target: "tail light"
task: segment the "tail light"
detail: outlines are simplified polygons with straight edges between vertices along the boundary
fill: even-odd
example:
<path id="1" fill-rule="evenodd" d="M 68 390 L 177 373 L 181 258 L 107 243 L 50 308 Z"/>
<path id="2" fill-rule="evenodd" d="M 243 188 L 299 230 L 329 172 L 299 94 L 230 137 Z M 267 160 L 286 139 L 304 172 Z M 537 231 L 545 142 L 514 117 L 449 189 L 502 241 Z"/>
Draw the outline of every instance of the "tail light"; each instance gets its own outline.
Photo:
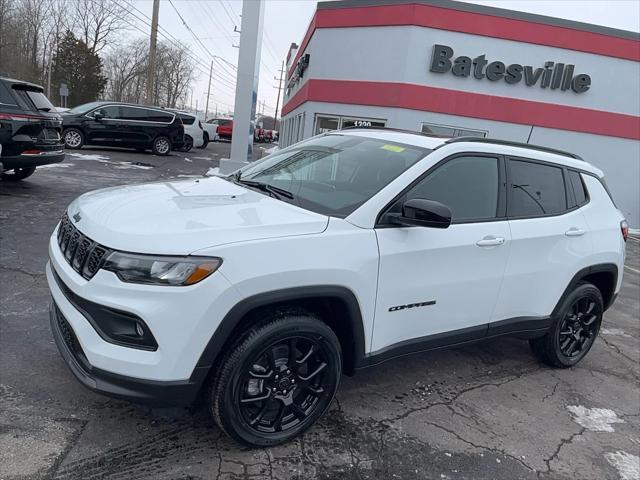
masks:
<path id="1" fill-rule="evenodd" d="M 628 222 L 626 220 L 622 220 L 620 223 L 620 227 L 622 236 L 625 242 L 627 241 L 629 230 Z"/>
<path id="2" fill-rule="evenodd" d="M 0 113 L 0 120 L 22 121 L 25 122 L 41 122 L 44 118 L 41 116 L 30 115 L 22 114 Z"/>

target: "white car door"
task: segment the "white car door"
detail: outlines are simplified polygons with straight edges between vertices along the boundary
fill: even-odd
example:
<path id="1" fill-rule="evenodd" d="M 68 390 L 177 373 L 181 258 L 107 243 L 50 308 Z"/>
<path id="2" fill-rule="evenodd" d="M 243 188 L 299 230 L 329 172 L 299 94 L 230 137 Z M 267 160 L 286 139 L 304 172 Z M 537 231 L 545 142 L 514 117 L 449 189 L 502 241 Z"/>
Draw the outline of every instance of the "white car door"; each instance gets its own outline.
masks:
<path id="1" fill-rule="evenodd" d="M 529 324 L 529 328 L 544 327 L 546 318 L 551 314 L 561 296 L 575 274 L 588 265 L 584 262 L 589 259 L 593 246 L 589 233 L 589 228 L 580 206 L 586 202 L 584 186 L 580 177 L 574 178 L 575 186 L 570 183 L 569 171 L 559 166 L 531 160 L 511 159 L 507 162 L 508 172 L 508 215 L 512 236 L 511 257 L 505 273 L 505 281 L 494 315 L 494 321 L 520 321 L 521 325 Z M 579 193 L 580 199 L 574 198 Z"/>
<path id="2" fill-rule="evenodd" d="M 458 154 L 442 161 L 397 199 L 381 217 L 376 230 L 380 256 L 378 290 L 371 354 L 393 355 L 409 351 L 478 338 L 484 336 L 498 296 L 509 252 L 511 235 L 505 215 L 504 166 L 501 157 L 482 154 Z M 452 224 L 446 229 L 398 226 L 388 223 L 388 213 L 399 213 L 404 201 L 416 198 L 435 200 L 446 205 L 452 210 Z"/>

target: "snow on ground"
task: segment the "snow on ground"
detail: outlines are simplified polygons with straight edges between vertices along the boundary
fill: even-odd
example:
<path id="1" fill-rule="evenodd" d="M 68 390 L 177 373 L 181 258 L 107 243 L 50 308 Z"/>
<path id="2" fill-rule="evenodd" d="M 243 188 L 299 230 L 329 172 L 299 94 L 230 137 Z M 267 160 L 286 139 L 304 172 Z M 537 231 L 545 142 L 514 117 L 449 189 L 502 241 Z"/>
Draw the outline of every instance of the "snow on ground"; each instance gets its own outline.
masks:
<path id="1" fill-rule="evenodd" d="M 184 157 L 184 159 L 187 163 L 188 162 L 192 163 L 194 161 L 188 158 L 189 157 Z"/>
<path id="2" fill-rule="evenodd" d="M 55 164 L 50 164 L 38 166 L 37 169 L 38 170 L 45 168 L 66 168 L 74 166 L 74 164 L 72 163 L 53 163 Z"/>
<path id="3" fill-rule="evenodd" d="M 265 154 L 269 155 L 274 153 L 279 150 L 279 147 L 280 146 L 276 145 L 269 148 L 266 148 L 260 147 L 263 148 Z"/>
<path id="4" fill-rule="evenodd" d="M 219 174 L 219 167 L 212 167 L 208 169 L 208 170 L 205 174 L 205 176 L 218 176 Z"/>
<path id="5" fill-rule="evenodd" d="M 110 157 L 102 155 L 96 154 L 89 154 L 73 153 L 67 152 L 66 155 L 72 157 L 82 160 L 97 161 L 107 161 L 111 158 Z"/>
<path id="6" fill-rule="evenodd" d="M 615 431 L 611 424 L 618 423 L 626 423 L 623 419 L 618 418 L 617 414 L 613 411 L 609 409 L 594 408 L 590 409 L 583 406 L 567 406 L 567 408 L 573 415 L 573 420 L 580 425 L 590 431 L 609 432 L 613 432 Z"/>
<path id="7" fill-rule="evenodd" d="M 153 169 L 154 167 L 150 165 L 146 165 L 138 163 L 124 162 L 116 162 L 119 164 L 114 167 L 114 168 L 119 169 L 142 169 L 144 170 Z M 115 162 L 110 162 L 113 163 L 117 163 Z"/>
<path id="8" fill-rule="evenodd" d="M 618 451 L 614 453 L 606 453 L 605 456 L 606 460 L 614 467 L 618 470 L 621 480 L 638 480 L 640 477 L 640 457 L 622 451 Z"/>

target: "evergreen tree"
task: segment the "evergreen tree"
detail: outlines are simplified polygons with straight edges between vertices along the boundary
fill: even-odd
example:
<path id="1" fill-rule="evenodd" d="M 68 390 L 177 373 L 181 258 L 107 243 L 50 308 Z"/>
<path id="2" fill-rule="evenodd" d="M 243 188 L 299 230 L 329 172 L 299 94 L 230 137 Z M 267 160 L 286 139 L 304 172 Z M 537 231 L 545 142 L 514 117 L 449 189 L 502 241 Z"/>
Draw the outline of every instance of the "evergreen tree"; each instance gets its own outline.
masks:
<path id="1" fill-rule="evenodd" d="M 105 87 L 107 80 L 102 73 L 103 66 L 100 57 L 91 51 L 83 41 L 76 38 L 71 31 L 67 31 L 64 37 L 59 44 L 58 49 L 53 60 L 54 64 L 52 75 L 52 91 L 56 92 L 60 83 L 66 83 L 69 89 L 68 106 L 71 107 L 98 99 Z"/>

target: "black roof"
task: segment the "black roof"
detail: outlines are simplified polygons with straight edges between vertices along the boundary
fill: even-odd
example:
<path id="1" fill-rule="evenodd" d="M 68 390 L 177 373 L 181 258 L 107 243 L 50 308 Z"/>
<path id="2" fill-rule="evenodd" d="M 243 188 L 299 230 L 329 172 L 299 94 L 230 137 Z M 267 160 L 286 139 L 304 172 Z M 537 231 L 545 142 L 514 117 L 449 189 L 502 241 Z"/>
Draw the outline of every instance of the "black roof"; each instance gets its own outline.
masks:
<path id="1" fill-rule="evenodd" d="M 2 81 L 8 83 L 12 85 L 20 85 L 43 91 L 44 91 L 44 88 L 40 85 L 25 81 L 6 77 L 0 77 L 0 81 Z"/>

